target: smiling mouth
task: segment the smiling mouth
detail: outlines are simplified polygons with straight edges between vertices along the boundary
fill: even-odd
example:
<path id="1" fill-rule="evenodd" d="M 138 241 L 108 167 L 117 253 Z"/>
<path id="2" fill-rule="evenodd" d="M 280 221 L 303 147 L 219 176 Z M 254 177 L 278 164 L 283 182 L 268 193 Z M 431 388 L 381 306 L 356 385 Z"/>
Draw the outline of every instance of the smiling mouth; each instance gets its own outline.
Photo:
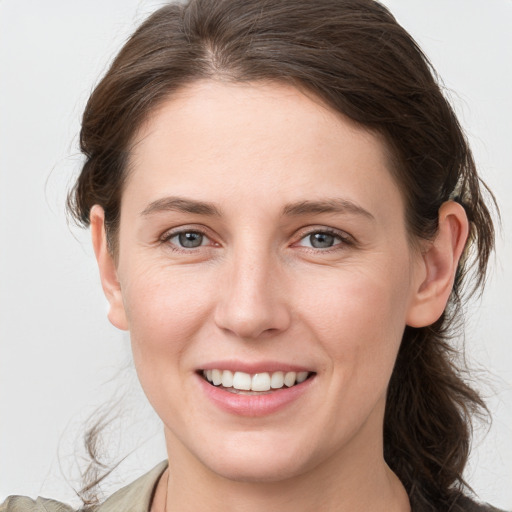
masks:
<path id="1" fill-rule="evenodd" d="M 234 372 L 227 370 L 212 369 L 210 370 L 204 370 L 200 373 L 205 380 L 212 385 L 223 389 L 231 393 L 244 394 L 263 394 L 270 393 L 285 388 L 289 388 L 297 385 L 312 377 L 315 373 L 306 371 L 300 372 L 286 372 L 282 371 L 270 372 L 265 372 L 253 374 L 238 371 Z"/>

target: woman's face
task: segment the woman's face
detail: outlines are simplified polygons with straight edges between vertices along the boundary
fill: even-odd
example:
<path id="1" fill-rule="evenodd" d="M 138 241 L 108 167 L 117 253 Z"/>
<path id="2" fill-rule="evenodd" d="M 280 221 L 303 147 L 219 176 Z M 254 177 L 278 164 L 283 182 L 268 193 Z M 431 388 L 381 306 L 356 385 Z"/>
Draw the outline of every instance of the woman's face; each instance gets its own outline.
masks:
<path id="1" fill-rule="evenodd" d="M 233 479 L 254 481 L 282 479 L 357 458 L 364 465 L 382 459 L 382 428 L 386 391 L 404 329 L 415 303 L 415 293 L 423 276 L 421 257 L 408 245 L 402 197 L 390 173 L 385 146 L 379 137 L 361 128 L 293 88 L 274 84 L 231 85 L 207 81 L 193 85 L 163 104 L 139 131 L 133 146 L 129 174 L 122 201 L 116 276 L 119 282 L 119 299 L 112 299 L 111 321 L 131 333 L 134 361 L 143 389 L 164 424 L 172 464 L 194 467 Z"/>

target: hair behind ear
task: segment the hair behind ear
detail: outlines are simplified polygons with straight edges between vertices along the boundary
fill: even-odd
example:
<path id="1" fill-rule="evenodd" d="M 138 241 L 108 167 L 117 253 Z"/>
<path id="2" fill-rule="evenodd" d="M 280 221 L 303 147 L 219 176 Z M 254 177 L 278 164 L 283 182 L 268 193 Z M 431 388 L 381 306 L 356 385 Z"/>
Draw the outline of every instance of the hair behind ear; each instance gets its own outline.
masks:
<path id="1" fill-rule="evenodd" d="M 472 417 L 488 410 L 477 392 L 464 381 L 464 362 L 460 351 L 449 343 L 456 337 L 461 326 L 453 321 L 458 317 L 460 302 L 456 281 L 462 255 L 467 245 L 470 226 L 463 206 L 448 200 L 439 209 L 438 230 L 433 240 L 426 242 L 422 256 L 423 272 L 412 307 L 388 390 L 384 428 L 385 460 L 398 476 L 408 491 L 413 507 L 423 510 L 459 510 L 457 500 L 466 484 L 462 475 L 469 454 L 472 432 Z"/>
<path id="2" fill-rule="evenodd" d="M 487 413 L 487 409 L 479 394 L 464 381 L 464 373 L 460 370 L 462 362 L 457 360 L 458 351 L 449 344 L 449 338 L 443 328 L 446 312 L 433 325 L 421 328 L 406 327 L 402 343 L 388 389 L 384 427 L 385 460 L 405 486 L 413 502 L 422 510 L 458 510 L 451 507 L 466 484 L 462 477 L 470 447 L 472 432 L 472 417 L 479 413 Z"/>

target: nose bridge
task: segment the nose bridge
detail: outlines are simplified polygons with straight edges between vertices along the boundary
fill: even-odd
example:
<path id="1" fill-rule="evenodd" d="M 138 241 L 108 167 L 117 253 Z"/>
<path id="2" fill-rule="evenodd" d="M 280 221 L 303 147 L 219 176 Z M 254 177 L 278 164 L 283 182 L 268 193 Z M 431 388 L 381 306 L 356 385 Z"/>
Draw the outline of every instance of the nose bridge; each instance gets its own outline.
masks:
<path id="1" fill-rule="evenodd" d="M 289 313 L 279 278 L 282 273 L 280 267 L 279 259 L 270 248 L 260 243 L 247 241 L 234 246 L 224 268 L 224 277 L 220 292 L 221 299 L 217 305 L 216 316 L 216 323 L 221 328 L 229 331 L 244 339 L 256 338 L 263 334 L 275 333 L 287 328 L 289 321 Z"/>

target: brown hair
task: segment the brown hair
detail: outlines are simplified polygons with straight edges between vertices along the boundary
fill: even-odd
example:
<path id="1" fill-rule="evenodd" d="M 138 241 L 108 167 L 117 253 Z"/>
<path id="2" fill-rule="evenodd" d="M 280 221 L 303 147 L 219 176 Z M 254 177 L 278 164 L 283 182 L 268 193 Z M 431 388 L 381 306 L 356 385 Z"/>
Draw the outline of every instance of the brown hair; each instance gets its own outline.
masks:
<path id="1" fill-rule="evenodd" d="M 191 0 L 184 4 L 165 5 L 146 20 L 127 42 L 91 96 L 84 113 L 80 141 L 85 158 L 83 169 L 68 200 L 69 209 L 81 224 L 88 225 L 91 206 L 98 204 L 104 208 L 106 229 L 111 250 L 115 253 L 120 206 L 131 140 L 139 126 L 156 107 L 178 89 L 202 78 L 236 82 L 283 81 L 318 97 L 330 107 L 385 137 L 394 159 L 393 172 L 405 198 L 408 228 L 412 239 L 431 239 L 437 231 L 438 211 L 443 202 L 452 199 L 463 204 L 470 222 L 470 239 L 459 265 L 449 303 L 443 316 L 430 327 L 406 328 L 388 391 L 384 429 L 385 460 L 405 485 L 413 504 L 428 511 L 453 507 L 465 484 L 462 475 L 468 456 L 471 437 L 471 417 L 485 407 L 478 394 L 465 383 L 457 352 L 449 342 L 457 333 L 460 306 L 469 269 L 475 269 L 468 292 L 473 292 L 484 283 L 487 262 L 494 245 L 494 231 L 490 213 L 482 197 L 483 186 L 477 174 L 471 152 L 452 108 L 444 97 L 432 66 L 419 47 L 384 6 L 373 0 Z"/>

